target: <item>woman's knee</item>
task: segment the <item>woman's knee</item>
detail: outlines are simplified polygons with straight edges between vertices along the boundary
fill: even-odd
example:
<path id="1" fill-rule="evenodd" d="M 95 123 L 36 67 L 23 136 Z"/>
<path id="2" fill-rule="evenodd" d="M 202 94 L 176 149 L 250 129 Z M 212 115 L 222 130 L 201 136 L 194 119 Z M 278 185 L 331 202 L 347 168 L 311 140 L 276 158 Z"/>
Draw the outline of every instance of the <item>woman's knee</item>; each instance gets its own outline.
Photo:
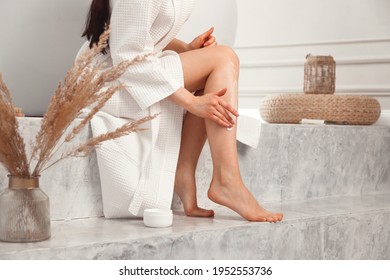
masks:
<path id="1" fill-rule="evenodd" d="M 216 46 L 216 52 L 219 58 L 219 63 L 227 63 L 225 62 L 233 63 L 234 67 L 237 69 L 239 69 L 240 65 L 240 61 L 238 56 L 234 50 L 230 47 L 221 45 L 222 46 Z"/>

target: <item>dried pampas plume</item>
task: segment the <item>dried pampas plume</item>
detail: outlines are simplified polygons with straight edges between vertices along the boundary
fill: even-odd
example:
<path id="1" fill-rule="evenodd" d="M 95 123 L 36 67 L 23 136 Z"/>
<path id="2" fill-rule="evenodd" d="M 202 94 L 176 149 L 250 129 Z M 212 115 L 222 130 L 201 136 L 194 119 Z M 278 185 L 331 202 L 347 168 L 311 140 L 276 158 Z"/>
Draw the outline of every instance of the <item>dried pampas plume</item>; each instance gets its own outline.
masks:
<path id="1" fill-rule="evenodd" d="M 15 116 L 15 112 L 10 92 L 3 79 L 3 78 L 0 72 L 0 147 L 0 161 L 6 168 L 11 175 L 18 175 L 22 177 L 26 177 L 30 176 L 28 163 L 26 155 L 24 142 L 20 134 L 17 120 Z"/>
<path id="2" fill-rule="evenodd" d="M 52 163 L 48 165 L 64 143 L 72 141 L 75 137 L 89 122 L 92 118 L 117 91 L 123 88 L 122 84 L 114 83 L 130 66 L 143 60 L 147 56 L 141 56 L 131 61 L 125 61 L 117 65 L 108 68 L 102 63 L 96 63 L 94 58 L 106 48 L 110 32 L 108 28 L 101 36 L 98 44 L 84 52 L 75 62 L 73 66 L 67 73 L 63 82 L 59 83 L 50 103 L 47 111 L 42 120 L 40 130 L 37 134 L 30 159 L 27 159 L 24 142 L 19 133 L 17 121 L 11 95 L 0 73 L 0 117 L 1 121 L 0 128 L 0 161 L 11 175 L 26 178 L 38 176 L 45 170 L 60 161 L 71 156 L 87 155 L 94 149 L 106 141 L 115 139 L 133 132 L 137 132 L 141 130 L 139 126 L 155 117 L 151 116 L 137 121 L 128 123 L 112 132 L 90 139 L 85 143 L 72 149 L 67 153 L 63 154 Z M 81 121 L 74 127 L 69 129 L 74 120 L 81 117 Z M 87 114 L 82 115 L 82 111 L 87 108 L 89 109 Z M 34 169 L 30 170 L 33 158 L 35 163 Z"/>

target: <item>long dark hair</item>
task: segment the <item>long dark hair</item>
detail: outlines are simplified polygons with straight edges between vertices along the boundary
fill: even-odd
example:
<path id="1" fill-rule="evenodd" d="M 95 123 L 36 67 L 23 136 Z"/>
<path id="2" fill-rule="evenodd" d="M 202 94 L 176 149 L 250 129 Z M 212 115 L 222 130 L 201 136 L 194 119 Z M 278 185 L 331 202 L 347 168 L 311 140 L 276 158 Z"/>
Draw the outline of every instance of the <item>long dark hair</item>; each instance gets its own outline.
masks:
<path id="1" fill-rule="evenodd" d="M 86 26 L 84 31 L 81 37 L 86 37 L 90 42 L 90 49 L 93 45 L 98 43 L 100 35 L 104 32 L 106 25 L 108 26 L 110 22 L 111 11 L 110 8 L 110 0 L 93 0 L 87 17 Z"/>

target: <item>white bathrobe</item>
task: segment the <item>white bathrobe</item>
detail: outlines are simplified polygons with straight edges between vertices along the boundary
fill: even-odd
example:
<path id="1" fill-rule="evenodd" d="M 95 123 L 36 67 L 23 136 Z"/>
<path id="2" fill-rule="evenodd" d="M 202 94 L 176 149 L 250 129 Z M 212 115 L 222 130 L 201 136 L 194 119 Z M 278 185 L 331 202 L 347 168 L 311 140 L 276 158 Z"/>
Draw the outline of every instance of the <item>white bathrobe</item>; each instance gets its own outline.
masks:
<path id="1" fill-rule="evenodd" d="M 108 66 L 117 64 L 124 60 L 130 60 L 138 55 L 152 52 L 156 54 L 129 69 L 119 80 L 126 85 L 126 89 L 115 94 L 112 99 L 108 101 L 103 110 L 96 115 L 91 122 L 92 130 L 94 136 L 113 130 L 131 119 L 136 119 L 162 112 L 158 117 L 145 125 L 148 130 L 105 143 L 97 150 L 97 156 L 101 182 L 104 214 L 106 218 L 117 218 L 143 216 L 143 210 L 149 208 L 163 208 L 170 209 L 173 193 L 175 173 L 180 145 L 184 109 L 166 99 L 170 95 L 184 85 L 181 62 L 178 53 L 162 50 L 177 34 L 189 16 L 193 6 L 193 0 L 111 0 L 112 13 L 111 18 L 110 51 L 105 55 L 100 55 L 97 59 L 106 61 Z M 79 53 L 88 47 L 88 41 L 82 48 Z"/>

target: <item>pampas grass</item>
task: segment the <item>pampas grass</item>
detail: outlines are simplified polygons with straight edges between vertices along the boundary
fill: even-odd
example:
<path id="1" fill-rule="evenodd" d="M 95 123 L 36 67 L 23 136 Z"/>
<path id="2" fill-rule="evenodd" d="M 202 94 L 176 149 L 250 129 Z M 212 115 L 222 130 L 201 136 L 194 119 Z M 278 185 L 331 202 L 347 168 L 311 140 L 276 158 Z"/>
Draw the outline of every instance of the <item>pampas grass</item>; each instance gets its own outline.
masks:
<path id="1" fill-rule="evenodd" d="M 16 117 L 11 95 L 0 72 L 0 147 L 0 161 L 6 168 L 11 175 L 18 175 L 22 177 L 30 177 L 29 169 L 24 142 L 18 130 L 18 123 Z"/>
<path id="2" fill-rule="evenodd" d="M 132 61 L 124 61 L 118 65 L 107 68 L 105 64 L 95 62 L 94 58 L 106 48 L 110 30 L 106 30 L 101 36 L 98 44 L 89 49 L 76 60 L 73 66 L 67 73 L 63 82 L 59 83 L 41 123 L 41 130 L 37 134 L 30 159 L 27 159 L 24 142 L 19 132 L 18 123 L 11 95 L 0 73 L 0 161 L 11 175 L 26 178 L 38 176 L 50 167 L 62 160 L 72 156 L 84 156 L 106 141 L 114 139 L 142 130 L 138 127 L 156 116 L 151 116 L 137 121 L 128 123 L 114 131 L 90 139 L 85 143 L 73 148 L 68 152 L 61 155 L 57 160 L 52 160 L 63 144 L 72 141 L 75 137 L 89 122 L 92 118 L 117 91 L 123 89 L 124 85 L 115 82 L 130 66 L 143 60 L 145 56 L 138 57 Z M 79 124 L 70 129 L 71 125 L 75 119 L 82 117 Z M 82 116 L 82 109 L 89 109 L 88 113 Z M 33 161 L 35 167 L 31 167 Z"/>

